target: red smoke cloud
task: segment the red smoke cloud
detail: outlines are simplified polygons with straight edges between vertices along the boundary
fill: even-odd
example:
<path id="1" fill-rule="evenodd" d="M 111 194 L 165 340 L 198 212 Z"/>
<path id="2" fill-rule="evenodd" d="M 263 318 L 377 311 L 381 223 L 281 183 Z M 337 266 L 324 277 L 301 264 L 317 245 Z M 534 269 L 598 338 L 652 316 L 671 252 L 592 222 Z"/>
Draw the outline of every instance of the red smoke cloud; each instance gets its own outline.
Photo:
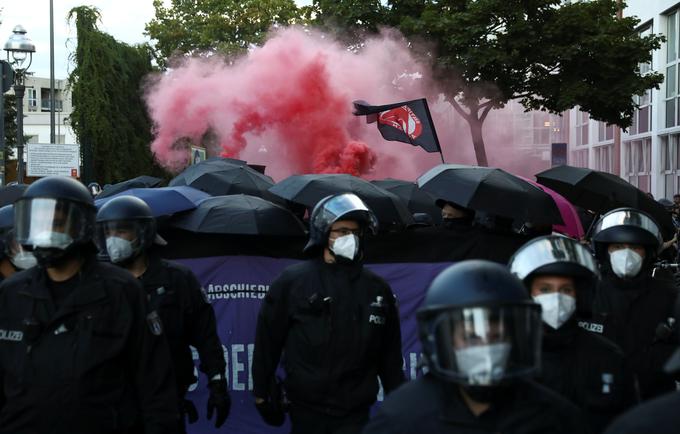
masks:
<path id="1" fill-rule="evenodd" d="M 440 162 L 439 154 L 427 154 L 420 148 L 397 142 L 387 142 L 380 135 L 375 124 L 366 124 L 365 118 L 352 116 L 352 100 L 362 99 L 376 105 L 427 97 L 446 161 L 450 163 L 476 164 L 468 125 L 441 96 L 441 89 L 430 77 L 431 66 L 418 63 L 399 35 L 387 34 L 365 41 L 359 53 L 352 53 L 326 35 L 289 27 L 272 33 L 267 43 L 229 64 L 220 59 L 190 59 L 163 74 L 153 77 L 147 90 L 146 100 L 155 128 L 156 137 L 151 146 L 159 162 L 172 171 L 179 171 L 189 163 L 186 139 L 194 143 L 205 143 L 209 156 L 220 155 L 240 158 L 252 163 L 266 165 L 268 174 L 278 180 L 292 174 L 311 173 L 348 173 L 372 179 L 391 177 L 412 180 Z M 538 170 L 527 163 L 538 160 L 513 145 L 513 123 L 508 109 L 493 111 L 485 122 L 484 135 L 490 164 L 530 177 Z"/>
<path id="2" fill-rule="evenodd" d="M 362 98 L 376 105 L 431 95 L 431 83 L 425 78 L 429 68 L 414 61 L 402 41 L 386 36 L 367 42 L 360 54 L 351 53 L 325 35 L 289 28 L 273 34 L 268 41 L 231 65 L 217 60 L 192 59 L 155 79 L 145 97 L 155 126 L 156 139 L 151 145 L 156 157 L 166 168 L 176 171 L 188 164 L 188 152 L 176 142 L 183 137 L 198 144 L 209 130 L 218 140 L 218 146 L 209 149 L 208 154 L 242 158 L 252 163 L 267 164 L 269 174 L 279 179 L 294 173 L 346 173 L 374 177 L 396 176 L 414 178 L 437 162 L 439 156 L 423 154 L 422 150 L 406 144 L 383 141 L 374 124 L 367 125 L 364 118 L 353 117 L 351 101 Z M 417 71 L 421 78 L 406 76 Z"/>

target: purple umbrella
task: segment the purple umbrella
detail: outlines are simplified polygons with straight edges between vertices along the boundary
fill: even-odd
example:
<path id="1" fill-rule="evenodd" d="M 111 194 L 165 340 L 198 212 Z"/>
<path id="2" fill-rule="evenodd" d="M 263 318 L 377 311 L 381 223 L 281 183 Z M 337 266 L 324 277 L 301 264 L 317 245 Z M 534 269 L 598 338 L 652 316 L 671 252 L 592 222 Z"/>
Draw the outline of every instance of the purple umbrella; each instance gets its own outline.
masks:
<path id="1" fill-rule="evenodd" d="M 555 231 L 576 239 L 582 239 L 585 235 L 583 228 L 576 209 L 566 198 L 553 190 L 532 180 L 523 177 L 519 177 L 535 186 L 551 196 L 558 208 L 564 224 L 553 224 L 553 230 Z"/>

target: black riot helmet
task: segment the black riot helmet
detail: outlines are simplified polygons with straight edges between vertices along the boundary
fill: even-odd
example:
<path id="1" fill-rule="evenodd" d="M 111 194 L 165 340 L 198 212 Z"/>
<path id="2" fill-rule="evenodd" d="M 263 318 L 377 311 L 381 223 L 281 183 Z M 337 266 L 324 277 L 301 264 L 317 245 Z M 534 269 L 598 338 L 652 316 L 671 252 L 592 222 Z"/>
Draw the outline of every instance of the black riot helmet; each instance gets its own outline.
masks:
<path id="1" fill-rule="evenodd" d="M 34 252 L 39 262 L 47 266 L 53 265 L 61 259 L 75 254 L 82 248 L 90 247 L 94 232 L 94 223 L 96 211 L 91 195 L 85 186 L 73 178 L 56 176 L 41 178 L 28 187 L 21 198 L 15 204 L 15 226 L 17 242 L 29 250 Z"/>
<path id="2" fill-rule="evenodd" d="M 96 234 L 95 241 L 102 257 L 106 257 L 114 263 L 123 263 L 137 257 L 152 245 L 156 237 L 156 222 L 151 209 L 142 199 L 132 196 L 124 195 L 112 199 L 103 205 L 97 214 L 96 221 Z"/>
<path id="3" fill-rule="evenodd" d="M 541 315 L 539 305 L 533 302 L 520 280 L 511 274 L 506 267 L 489 261 L 469 260 L 452 265 L 439 274 L 430 285 L 423 304 L 417 313 L 420 337 L 426 362 L 431 373 L 442 380 L 466 386 L 493 386 L 507 384 L 516 379 L 535 375 L 540 368 L 541 336 Z"/>
<path id="4" fill-rule="evenodd" d="M 9 243 L 8 236 L 13 233 L 14 225 L 14 208 L 12 204 L 0 207 L 0 260 L 8 255 L 8 251 Z"/>
<path id="5" fill-rule="evenodd" d="M 550 235 L 536 238 L 528 242 L 518 249 L 509 262 L 508 267 L 513 274 L 523 281 L 526 287 L 530 289 L 533 278 L 540 275 L 549 275 L 569 277 L 573 278 L 576 286 L 577 311 L 582 315 L 590 313 L 590 307 L 599 275 L 598 264 L 590 250 L 576 240 L 567 237 L 556 235 Z"/>
<path id="6" fill-rule="evenodd" d="M 336 222 L 342 220 L 350 220 L 357 221 L 365 231 L 366 228 L 375 234 L 377 232 L 378 222 L 375 215 L 358 196 L 352 193 L 344 193 L 326 197 L 317 203 L 312 212 L 309 221 L 309 240 L 303 251 L 309 253 L 321 248 L 326 247 L 331 226 Z"/>
<path id="7" fill-rule="evenodd" d="M 646 250 L 645 264 L 649 266 L 656 256 L 663 242 L 662 236 L 658 225 L 654 219 L 642 211 L 632 208 L 620 208 L 611 211 L 602 216 L 595 225 L 593 231 L 592 242 L 596 257 L 604 265 L 609 264 L 608 251 L 608 245 L 616 243 L 638 244 L 644 246 Z"/>

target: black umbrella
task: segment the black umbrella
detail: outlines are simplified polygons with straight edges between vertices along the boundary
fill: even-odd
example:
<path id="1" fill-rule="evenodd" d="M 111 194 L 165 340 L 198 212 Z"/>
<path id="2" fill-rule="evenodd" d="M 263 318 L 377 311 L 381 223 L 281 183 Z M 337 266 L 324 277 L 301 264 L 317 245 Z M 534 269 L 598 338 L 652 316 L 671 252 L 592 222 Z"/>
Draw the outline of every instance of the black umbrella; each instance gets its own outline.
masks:
<path id="1" fill-rule="evenodd" d="M 187 185 L 215 196 L 238 194 L 244 194 L 261 197 L 273 202 L 281 202 L 278 198 L 267 190 L 275 184 L 271 178 L 250 167 L 244 161 L 221 158 L 211 158 L 200 163 L 188 167 L 181 173 L 171 180 L 169 186 Z"/>
<path id="2" fill-rule="evenodd" d="M 375 180 L 370 182 L 396 195 L 405 203 L 412 214 L 423 213 L 430 215 L 435 223 L 441 222 L 441 209 L 435 204 L 436 198 L 429 193 L 419 188 L 416 183 L 397 179 L 388 178 L 383 180 Z"/>
<path id="3" fill-rule="evenodd" d="M 240 194 L 234 195 L 212 197 L 202 201 L 196 209 L 178 215 L 169 221 L 168 226 L 199 233 L 250 235 L 277 236 L 305 236 L 305 228 L 298 218 L 285 208 L 258 197 Z"/>
<path id="4" fill-rule="evenodd" d="M 103 191 L 96 198 L 104 198 L 135 188 L 151 188 L 159 186 L 163 179 L 144 175 L 135 178 L 104 187 Z"/>
<path id="5" fill-rule="evenodd" d="M 671 216 L 664 207 L 642 191 L 616 175 L 591 169 L 563 165 L 551 168 L 535 175 L 538 182 L 558 192 L 575 205 L 603 214 L 610 210 L 621 207 L 632 207 L 646 212 L 652 216 L 662 228 L 665 238 L 670 239 L 674 230 Z"/>
<path id="6" fill-rule="evenodd" d="M 24 184 L 13 184 L 4 187 L 0 189 L 0 207 L 12 204 L 22 196 L 28 185 Z"/>
<path id="7" fill-rule="evenodd" d="M 549 195 L 530 183 L 500 169 L 494 168 L 447 164 L 443 164 L 432 169 L 418 179 L 418 186 L 438 198 L 453 202 L 461 206 L 499 216 L 518 220 L 522 222 L 545 224 L 563 223 L 559 210 L 554 201 Z"/>
<path id="8" fill-rule="evenodd" d="M 360 178 L 345 174 L 310 174 L 306 175 L 293 175 L 283 180 L 272 187 L 270 191 L 280 197 L 295 203 L 302 204 L 310 208 L 314 207 L 318 201 L 329 195 L 344 193 L 353 193 L 360 197 L 375 214 L 381 224 L 388 226 L 396 225 L 401 226 L 413 223 L 413 218 L 407 207 L 396 195 Z"/>

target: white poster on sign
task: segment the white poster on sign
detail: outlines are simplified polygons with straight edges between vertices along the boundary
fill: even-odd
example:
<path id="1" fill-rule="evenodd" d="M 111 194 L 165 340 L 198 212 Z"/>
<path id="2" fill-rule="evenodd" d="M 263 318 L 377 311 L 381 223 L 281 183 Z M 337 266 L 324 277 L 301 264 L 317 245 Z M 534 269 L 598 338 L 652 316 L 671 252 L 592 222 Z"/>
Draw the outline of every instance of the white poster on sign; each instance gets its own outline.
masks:
<path id="1" fill-rule="evenodd" d="M 59 176 L 67 176 L 76 178 L 80 176 L 80 156 L 79 145 L 75 144 L 43 144 L 29 143 L 27 146 L 27 176 L 32 177 Z"/>

